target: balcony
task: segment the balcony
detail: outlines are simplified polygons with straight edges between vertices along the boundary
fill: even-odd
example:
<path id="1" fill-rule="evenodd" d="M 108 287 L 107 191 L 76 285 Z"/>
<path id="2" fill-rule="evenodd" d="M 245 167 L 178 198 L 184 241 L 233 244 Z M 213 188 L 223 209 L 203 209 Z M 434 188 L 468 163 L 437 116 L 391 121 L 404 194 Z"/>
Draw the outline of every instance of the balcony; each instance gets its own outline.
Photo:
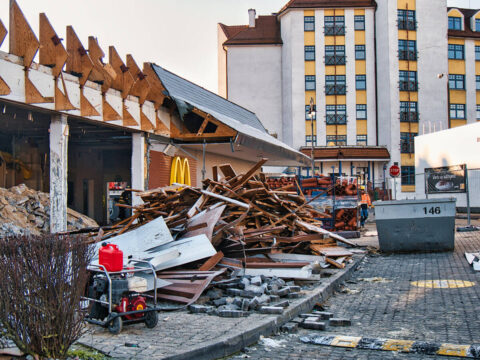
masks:
<path id="1" fill-rule="evenodd" d="M 418 112 L 400 112 L 400 121 L 403 122 L 418 122 L 419 117 Z"/>
<path id="2" fill-rule="evenodd" d="M 342 125 L 346 124 L 346 120 L 347 118 L 345 114 L 327 114 L 326 117 L 326 124 L 329 125 Z"/>
<path id="3" fill-rule="evenodd" d="M 340 36 L 345 35 L 345 26 L 343 25 L 330 25 L 324 27 L 324 35 L 327 36 Z"/>
<path id="4" fill-rule="evenodd" d="M 399 50 L 399 60 L 417 60 L 417 53 L 416 51 L 408 50 Z"/>
<path id="5" fill-rule="evenodd" d="M 325 91 L 326 95 L 345 95 L 346 93 L 346 85 L 344 84 L 327 84 L 325 87 Z"/>
<path id="6" fill-rule="evenodd" d="M 416 21 L 414 20 L 403 20 L 399 19 L 398 22 L 398 29 L 401 30 L 416 30 Z"/>
<path id="7" fill-rule="evenodd" d="M 399 81 L 399 90 L 402 91 L 417 91 L 418 87 L 418 85 L 416 81 Z"/>
<path id="8" fill-rule="evenodd" d="M 325 65 L 345 65 L 346 61 L 346 59 L 345 55 L 328 55 L 326 56 L 325 57 Z"/>

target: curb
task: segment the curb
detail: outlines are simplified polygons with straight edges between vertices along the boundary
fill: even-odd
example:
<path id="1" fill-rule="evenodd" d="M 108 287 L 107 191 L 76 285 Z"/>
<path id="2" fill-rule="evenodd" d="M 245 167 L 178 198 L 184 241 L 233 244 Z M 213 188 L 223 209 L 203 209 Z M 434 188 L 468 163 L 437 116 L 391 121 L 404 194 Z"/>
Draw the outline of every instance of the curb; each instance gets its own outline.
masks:
<path id="1" fill-rule="evenodd" d="M 286 309 L 283 314 L 276 316 L 270 316 L 261 321 L 253 328 L 240 334 L 235 335 L 223 340 L 208 343 L 201 347 L 192 349 L 183 353 L 165 357 L 164 360 L 175 360 L 192 359 L 211 360 L 229 356 L 258 341 L 261 335 L 268 336 L 278 331 L 283 324 L 298 316 L 299 314 L 309 312 L 317 302 L 322 302 L 329 298 L 342 282 L 348 280 L 359 265 L 366 256 L 366 253 L 358 256 L 354 256 L 355 261 L 347 266 L 344 270 L 330 277 L 323 283 L 295 305 Z"/>

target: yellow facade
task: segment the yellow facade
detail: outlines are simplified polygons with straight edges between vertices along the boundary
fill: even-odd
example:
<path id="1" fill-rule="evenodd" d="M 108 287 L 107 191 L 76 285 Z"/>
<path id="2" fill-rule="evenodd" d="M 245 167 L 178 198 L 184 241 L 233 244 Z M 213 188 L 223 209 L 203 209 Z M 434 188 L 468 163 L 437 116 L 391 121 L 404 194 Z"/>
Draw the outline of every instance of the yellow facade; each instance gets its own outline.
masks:
<path id="1" fill-rule="evenodd" d="M 402 192 L 415 192 L 415 185 L 403 185 L 401 186 Z"/>
<path id="2" fill-rule="evenodd" d="M 356 129 L 357 135 L 367 135 L 367 120 L 357 120 L 356 125 Z"/>
<path id="3" fill-rule="evenodd" d="M 414 154 L 408 154 L 402 153 L 401 156 L 401 164 L 404 166 L 414 166 L 415 164 L 415 158 Z"/>
<path id="4" fill-rule="evenodd" d="M 397 0 L 397 8 L 400 9 L 416 10 L 416 5 L 415 0 Z"/>
<path id="5" fill-rule="evenodd" d="M 305 61 L 305 75 L 314 75 L 316 74 L 316 70 L 315 61 Z"/>
<path id="6" fill-rule="evenodd" d="M 314 103 L 316 103 L 316 92 L 314 91 L 305 91 L 305 104 L 308 105 L 310 104 L 310 99 L 312 98 L 314 99 Z"/>
<path id="7" fill-rule="evenodd" d="M 305 31 L 304 34 L 304 45 L 309 46 L 314 46 L 315 44 L 315 32 L 313 31 Z"/>
<path id="8" fill-rule="evenodd" d="M 418 93 L 416 92 L 405 92 L 404 91 L 400 92 L 399 100 L 401 101 L 418 101 Z"/>
<path id="9" fill-rule="evenodd" d="M 304 31 L 304 46 L 315 46 L 315 31 Z M 316 75 L 316 61 L 305 61 L 305 75 Z M 305 104 L 310 106 L 310 101 L 312 98 L 315 105 L 316 101 L 316 90 L 305 91 Z M 305 133 L 307 137 L 312 135 L 312 120 L 305 119 Z M 314 10 L 304 10 L 304 16 L 314 16 L 315 14 Z M 314 134 L 317 134 L 317 130 L 316 121 L 313 121 L 313 128 Z"/>
<path id="10" fill-rule="evenodd" d="M 406 71 L 417 71 L 417 62 L 415 61 L 413 61 L 399 60 L 399 70 Z"/>
<path id="11" fill-rule="evenodd" d="M 325 45 L 329 46 L 338 45 L 345 45 L 345 36 L 325 36 Z"/>
<path id="12" fill-rule="evenodd" d="M 450 103 L 453 104 L 466 104 L 466 91 L 464 90 L 450 90 Z"/>
<path id="13" fill-rule="evenodd" d="M 356 104 L 367 104 L 367 94 L 366 90 L 357 90 L 356 93 Z"/>
<path id="14" fill-rule="evenodd" d="M 413 123 L 401 122 L 400 125 L 400 132 L 406 132 L 419 133 L 419 127 L 418 123 Z"/>
<path id="15" fill-rule="evenodd" d="M 465 61 L 463 60 L 459 60 L 449 59 L 448 63 L 449 69 L 449 74 L 465 74 Z"/>
<path id="16" fill-rule="evenodd" d="M 416 31 L 412 30 L 399 30 L 398 33 L 398 39 L 401 40 L 416 40 L 416 35 L 417 37 Z"/>
<path id="17" fill-rule="evenodd" d="M 456 9 L 451 9 L 448 13 L 448 17 L 456 17 L 463 18 L 463 16 L 461 12 Z"/>
<path id="18" fill-rule="evenodd" d="M 480 93 L 478 90 L 476 93 L 476 104 L 480 104 Z"/>
<path id="19" fill-rule="evenodd" d="M 452 119 L 451 118 L 450 123 L 451 128 L 452 128 L 464 125 L 467 123 L 465 119 Z"/>
<path id="20" fill-rule="evenodd" d="M 360 45 L 364 45 L 366 42 L 365 31 L 360 30 L 356 30 L 358 31 L 355 31 L 355 44 Z"/>
<path id="21" fill-rule="evenodd" d="M 355 65 L 355 73 L 358 74 L 366 74 L 366 60 L 356 60 Z"/>
<path id="22" fill-rule="evenodd" d="M 324 14 L 326 16 L 343 16 L 344 14 L 344 9 L 325 9 Z"/>
<path id="23" fill-rule="evenodd" d="M 305 134 L 308 136 L 312 135 L 311 128 L 312 124 L 311 124 L 310 120 L 306 120 L 305 123 Z M 318 133 L 317 132 L 316 122 L 314 119 L 313 124 L 314 130 L 314 134 Z"/>
<path id="24" fill-rule="evenodd" d="M 346 125 L 326 125 L 326 134 L 329 135 L 346 135 L 347 133 Z"/>
<path id="25" fill-rule="evenodd" d="M 329 95 L 325 97 L 326 103 L 326 105 L 336 105 L 334 104 L 342 105 L 346 105 L 346 96 L 344 95 L 336 95 L 338 96 L 333 95 Z M 336 101 L 335 99 L 336 97 Z"/>
<path id="26" fill-rule="evenodd" d="M 313 16 L 315 15 L 315 11 L 313 10 L 304 10 L 304 16 Z"/>
<path id="27" fill-rule="evenodd" d="M 334 66 L 325 66 L 325 75 L 346 75 L 346 66 L 344 65 L 338 65 Z"/>

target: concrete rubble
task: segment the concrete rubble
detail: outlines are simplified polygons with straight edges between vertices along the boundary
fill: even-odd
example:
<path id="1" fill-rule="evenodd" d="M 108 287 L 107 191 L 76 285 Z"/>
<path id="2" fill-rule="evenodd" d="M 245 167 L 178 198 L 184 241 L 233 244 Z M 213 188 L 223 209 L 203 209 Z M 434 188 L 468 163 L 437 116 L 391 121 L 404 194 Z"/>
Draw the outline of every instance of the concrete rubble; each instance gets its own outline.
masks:
<path id="1" fill-rule="evenodd" d="M 50 203 L 49 194 L 31 189 L 24 184 L 21 184 L 8 189 L 0 188 L 0 236 L 29 235 L 38 235 L 50 233 Z M 92 219 L 73 210 L 68 209 L 68 230 L 73 231 L 88 228 L 98 227 L 98 224 Z"/>

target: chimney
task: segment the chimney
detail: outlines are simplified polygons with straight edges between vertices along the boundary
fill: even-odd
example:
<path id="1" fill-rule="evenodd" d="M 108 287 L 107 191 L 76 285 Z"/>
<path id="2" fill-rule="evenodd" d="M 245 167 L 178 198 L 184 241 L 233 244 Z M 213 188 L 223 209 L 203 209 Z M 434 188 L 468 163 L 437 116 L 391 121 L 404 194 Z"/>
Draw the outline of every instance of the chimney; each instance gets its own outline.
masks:
<path id="1" fill-rule="evenodd" d="M 249 18 L 249 26 L 250 28 L 254 28 L 255 27 L 255 23 L 256 11 L 255 9 L 250 9 L 248 10 Z"/>

